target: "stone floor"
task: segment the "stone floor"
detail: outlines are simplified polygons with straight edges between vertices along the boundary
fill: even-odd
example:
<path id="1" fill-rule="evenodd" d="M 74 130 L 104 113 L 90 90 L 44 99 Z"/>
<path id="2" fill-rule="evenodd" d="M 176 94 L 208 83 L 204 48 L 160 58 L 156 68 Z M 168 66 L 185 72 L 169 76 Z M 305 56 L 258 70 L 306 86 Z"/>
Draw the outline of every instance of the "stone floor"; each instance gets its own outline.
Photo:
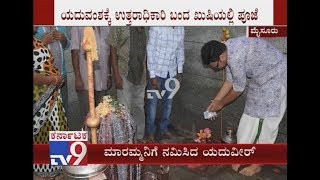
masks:
<path id="1" fill-rule="evenodd" d="M 273 166 L 269 165 L 267 166 L 263 166 L 261 171 L 255 175 L 251 177 L 247 177 L 242 175 L 237 172 L 233 171 L 230 166 L 210 166 L 205 166 L 195 169 L 190 169 L 185 166 L 170 166 L 169 177 L 170 180 L 287 180 L 287 166 Z M 68 114 L 71 126 L 70 127 L 71 130 L 80 130 L 83 124 L 83 120 L 80 119 L 79 114 L 79 103 L 76 96 L 70 97 L 69 98 L 69 112 Z M 171 129 L 174 136 L 170 143 L 178 143 L 191 141 L 192 137 L 187 137 L 181 133 L 177 132 L 175 129 Z M 147 173 L 156 175 L 156 172 L 159 166 L 144 166 L 141 174 Z M 287 142 L 285 141 L 281 141 L 281 135 L 280 132 L 276 142 Z M 70 88 L 74 86 L 72 83 L 69 83 Z M 164 141 L 160 141 L 160 143 L 169 143 Z"/>
<path id="2" fill-rule="evenodd" d="M 209 166 L 204 166 L 194 169 L 190 169 L 185 166 L 170 166 L 169 177 L 170 180 L 287 180 L 287 166 L 270 166 L 272 165 L 263 166 L 261 171 L 255 175 L 251 177 L 247 177 L 242 175 L 235 171 L 229 166 L 223 165 L 225 166 L 219 165 L 213 165 Z M 157 141 L 160 143 L 184 143 L 192 141 L 192 137 L 187 137 L 180 133 L 171 129 L 173 136 L 172 140 L 167 140 Z M 144 166 L 142 170 L 142 176 L 146 173 L 156 175 L 156 172 L 159 168 L 159 166 Z M 77 127 L 73 127 L 72 129 L 78 130 L 82 123 L 78 120 Z M 74 119 L 78 119 L 75 115 L 77 114 L 73 112 L 72 114 Z M 78 105 L 76 101 L 73 105 L 74 106 Z M 160 140 L 157 138 L 156 136 L 156 140 Z M 159 180 L 164 180 L 163 178 Z"/>
<path id="3" fill-rule="evenodd" d="M 264 166 L 260 172 L 253 176 L 249 177 L 244 176 L 232 170 L 230 166 L 219 165 L 217 166 L 204 166 L 194 169 L 190 169 L 185 166 L 169 166 L 169 173 L 164 175 L 157 175 L 157 170 L 160 169 L 160 166 L 144 166 L 142 170 L 142 175 L 141 180 L 200 180 L 287 180 L 287 172 L 285 167 L 275 166 Z M 101 175 L 99 177 L 95 176 L 89 180 L 102 180 L 107 176 Z M 64 180 L 78 180 L 76 179 L 67 177 L 63 177 Z"/>
<path id="4" fill-rule="evenodd" d="M 267 165 L 262 167 L 261 171 L 255 175 L 251 177 L 246 177 L 235 171 L 228 165 L 207 165 L 203 166 L 193 169 L 188 168 L 185 166 L 169 166 L 169 179 L 172 180 L 287 180 L 287 166 Z M 176 133 L 173 133 L 174 137 L 168 142 L 168 140 L 163 140 L 158 143 L 182 143 L 191 140 L 187 137 L 185 137 Z M 149 174 L 151 173 L 155 175 L 157 174 L 157 170 L 161 167 L 159 166 L 144 166 L 142 172 L 144 174 Z"/>
<path id="5" fill-rule="evenodd" d="M 283 180 L 287 179 L 287 173 L 284 167 L 276 166 L 264 166 L 260 172 L 255 175 L 251 177 L 247 177 L 242 175 L 235 171 L 229 166 L 224 166 L 220 165 L 218 166 L 206 166 L 200 167 L 196 169 L 190 169 L 185 166 L 170 166 L 169 175 L 169 180 Z M 150 174 L 150 172 L 156 175 L 156 171 L 160 166 L 151 166 L 142 172 L 145 174 Z"/>
<path id="6" fill-rule="evenodd" d="M 248 177 L 244 176 L 237 172 L 232 169 L 230 165 L 209 165 L 201 166 L 195 169 L 191 169 L 186 166 L 179 165 L 181 166 L 174 165 L 176 166 L 169 166 L 169 171 L 168 178 L 158 178 L 158 180 L 287 180 L 287 166 L 269 165 L 263 166 L 261 171 L 252 177 Z M 141 180 L 153 180 L 151 179 L 147 179 L 146 176 L 151 175 L 157 178 L 157 171 L 161 167 L 158 165 L 144 165 L 142 168 L 142 176 Z M 183 135 L 173 132 L 172 131 L 173 137 L 171 140 L 162 140 L 157 143 L 183 143 L 190 142 L 190 137 L 184 137 Z M 102 180 L 101 178 L 96 180 Z M 163 175 L 160 177 L 164 177 Z"/>

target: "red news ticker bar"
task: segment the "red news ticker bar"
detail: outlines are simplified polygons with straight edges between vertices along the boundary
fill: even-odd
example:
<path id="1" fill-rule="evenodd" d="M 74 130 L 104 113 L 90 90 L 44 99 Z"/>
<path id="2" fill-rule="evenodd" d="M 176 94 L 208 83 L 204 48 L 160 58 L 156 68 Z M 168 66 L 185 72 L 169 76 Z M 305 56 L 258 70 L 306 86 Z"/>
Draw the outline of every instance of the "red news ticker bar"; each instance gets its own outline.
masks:
<path id="1" fill-rule="evenodd" d="M 236 163 L 243 164 L 287 164 L 287 144 L 93 144 L 87 144 L 87 150 L 88 164 L 163 164 L 183 165 L 188 164 L 232 164 Z M 33 145 L 34 150 L 33 163 L 36 164 L 49 164 L 49 145 Z M 141 156 L 125 156 L 121 154 L 117 156 L 105 156 L 105 149 L 119 149 L 122 153 L 128 148 L 134 150 L 131 152 L 137 152 L 136 149 L 141 152 Z M 157 147 L 157 155 L 152 156 L 148 156 L 148 148 L 153 149 L 154 148 Z M 210 156 L 204 156 L 205 152 L 209 152 L 210 148 L 214 148 L 218 154 Z M 180 156 L 174 156 L 176 152 L 174 148 L 182 152 L 189 152 L 189 156 L 184 155 Z M 191 156 L 191 149 L 198 149 L 196 155 Z M 165 149 L 169 149 L 169 156 L 163 157 Z M 231 152 L 242 152 L 237 156 Z M 229 150 L 230 154 L 226 155 L 227 150 Z M 184 151 L 186 147 L 187 151 Z"/>
<path id="2" fill-rule="evenodd" d="M 274 1 L 273 14 L 274 20 L 273 25 L 287 25 L 287 0 L 274 0 L 273 3 Z"/>
<path id="3" fill-rule="evenodd" d="M 33 0 L 33 24 L 36 25 L 54 25 L 54 0 Z"/>
<path id="4" fill-rule="evenodd" d="M 47 144 L 34 144 L 33 147 L 33 163 L 36 164 L 48 164 L 50 162 L 49 159 L 50 158 L 49 153 L 49 145 Z"/>

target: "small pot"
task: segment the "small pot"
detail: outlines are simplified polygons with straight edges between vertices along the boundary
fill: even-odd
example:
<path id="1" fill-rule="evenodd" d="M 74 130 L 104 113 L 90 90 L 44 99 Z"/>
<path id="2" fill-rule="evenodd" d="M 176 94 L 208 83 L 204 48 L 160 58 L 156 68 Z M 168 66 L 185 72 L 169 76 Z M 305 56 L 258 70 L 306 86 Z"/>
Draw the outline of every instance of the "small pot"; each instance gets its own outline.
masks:
<path id="1" fill-rule="evenodd" d="M 107 168 L 109 166 L 102 164 L 89 164 L 86 166 L 64 166 L 63 169 L 65 176 L 70 178 L 73 179 L 85 179 L 99 175 L 99 174 L 104 172 Z"/>
<path id="2" fill-rule="evenodd" d="M 169 166 L 167 165 L 160 165 L 160 167 L 157 171 L 157 180 L 169 180 Z"/>
<path id="3" fill-rule="evenodd" d="M 146 172 L 145 172 L 143 176 L 143 180 L 156 180 L 156 175 L 150 171 Z"/>
<path id="4" fill-rule="evenodd" d="M 229 127 L 228 127 L 223 135 L 222 139 L 221 139 L 223 143 L 232 144 L 233 144 L 237 143 L 236 132 L 237 131 L 233 129 Z"/>

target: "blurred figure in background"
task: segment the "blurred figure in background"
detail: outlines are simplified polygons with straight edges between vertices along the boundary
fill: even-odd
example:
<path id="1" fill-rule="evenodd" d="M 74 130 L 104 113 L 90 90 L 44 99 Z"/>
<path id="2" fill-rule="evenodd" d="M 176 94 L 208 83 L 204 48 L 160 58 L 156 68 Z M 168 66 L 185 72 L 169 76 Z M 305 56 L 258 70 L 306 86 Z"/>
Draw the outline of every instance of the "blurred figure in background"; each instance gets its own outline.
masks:
<path id="1" fill-rule="evenodd" d="M 85 52 L 80 44 L 82 44 L 84 27 L 71 27 L 71 50 L 72 62 L 75 75 L 75 89 L 77 93 L 80 105 L 80 114 L 81 122 L 71 122 L 74 130 L 80 130 L 86 118 L 87 113 L 89 112 L 88 95 L 87 64 L 85 56 Z M 107 39 L 109 32 L 109 27 L 101 27 L 97 26 L 93 27 L 97 44 L 98 56 L 98 61 L 93 61 L 94 84 L 94 88 L 95 106 L 97 106 L 103 96 L 107 95 L 107 91 L 111 88 L 112 84 L 111 75 L 110 50 L 110 47 L 107 43 Z"/>
<path id="2" fill-rule="evenodd" d="M 171 92 L 167 89 L 176 89 L 179 82 L 179 86 L 180 85 L 184 62 L 185 61 L 184 48 L 184 36 L 185 34 L 184 27 L 150 27 L 149 33 L 149 37 L 147 45 L 147 64 L 149 80 L 147 86 L 147 90 L 156 90 L 159 92 L 165 91 L 165 93 L 162 97 L 162 115 L 160 121 L 160 139 L 171 139 L 172 137 L 171 133 L 168 130 L 168 126 L 170 122 L 170 118 L 172 106 L 172 98 L 170 98 Z M 154 142 L 154 137 L 156 130 L 154 123 L 156 118 L 157 106 L 158 98 L 154 92 L 152 92 L 152 97 L 147 99 L 147 117 L 146 124 L 147 136 L 146 140 L 149 142 Z M 166 87 L 167 79 L 169 81 L 168 86 L 170 87 Z M 173 81 L 172 77 L 173 78 L 178 81 Z"/>
<path id="3" fill-rule="evenodd" d="M 137 126 L 137 138 L 139 139 L 143 138 L 145 124 L 144 101 L 146 82 L 146 35 L 144 27 L 112 27 L 108 38 L 108 42 L 111 47 L 111 59 L 114 78 L 115 84 L 117 91 L 117 99 L 120 103 L 125 105 L 130 111 Z"/>

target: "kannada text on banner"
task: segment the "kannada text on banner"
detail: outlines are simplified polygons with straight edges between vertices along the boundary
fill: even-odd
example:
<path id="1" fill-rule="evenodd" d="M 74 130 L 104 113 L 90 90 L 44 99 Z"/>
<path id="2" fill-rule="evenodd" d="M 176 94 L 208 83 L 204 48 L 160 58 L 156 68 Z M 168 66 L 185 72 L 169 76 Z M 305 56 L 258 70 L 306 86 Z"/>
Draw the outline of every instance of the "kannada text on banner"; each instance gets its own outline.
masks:
<path id="1" fill-rule="evenodd" d="M 147 144 L 87 144 L 87 154 L 88 164 L 172 164 L 179 165 L 196 163 L 197 164 L 234 164 L 232 163 L 249 164 L 257 163 L 262 164 L 287 164 L 287 144 Z M 34 145 L 34 163 L 49 163 L 49 145 Z"/>
<path id="2" fill-rule="evenodd" d="M 129 0 L 119 1 L 112 1 L 112 4 L 108 1 L 93 0 L 89 1 L 85 0 L 49 0 L 44 2 L 40 0 L 34 0 L 34 19 L 35 25 L 79 26 L 169 26 L 252 26 L 263 25 L 267 26 L 280 25 L 286 25 L 286 4 L 287 0 L 267 0 L 261 1 L 249 0 L 240 2 L 236 0 L 221 1 L 201 0 L 184 3 L 181 1 L 173 1 L 167 0 L 151 2 L 147 0 L 138 0 L 133 3 Z"/>

